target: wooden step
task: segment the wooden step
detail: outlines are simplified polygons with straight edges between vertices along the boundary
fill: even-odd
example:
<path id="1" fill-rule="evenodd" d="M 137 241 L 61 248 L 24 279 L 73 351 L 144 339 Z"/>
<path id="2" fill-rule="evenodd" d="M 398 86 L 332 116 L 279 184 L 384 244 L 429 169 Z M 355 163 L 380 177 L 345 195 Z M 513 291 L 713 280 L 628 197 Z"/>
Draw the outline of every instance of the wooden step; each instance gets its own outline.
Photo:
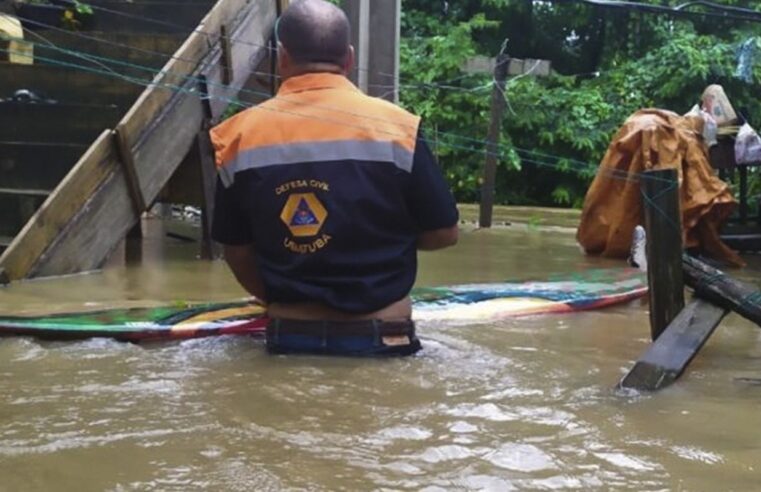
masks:
<path id="1" fill-rule="evenodd" d="M 80 104 L 84 102 L 93 105 L 114 105 L 125 109 L 132 104 L 144 87 L 103 73 L 93 73 L 74 68 L 59 67 L 47 65 L 22 65 L 0 62 L 0 99 L 6 99 L 10 97 L 18 90 L 27 89 L 44 97 L 52 99 L 61 103 Z M 105 70 L 94 66 L 94 70 Z"/>
<path id="2" fill-rule="evenodd" d="M 50 190 L 32 189 L 1 188 L 0 189 L 0 195 L 28 196 L 47 197 L 51 192 Z"/>
<path id="3" fill-rule="evenodd" d="M 104 129 L 113 128 L 123 113 L 117 106 L 86 105 L 78 104 L 49 104 L 2 102 L 0 106 L 0 141 L 90 144 Z"/>
<path id="4" fill-rule="evenodd" d="M 88 0 L 87 4 L 93 8 L 92 16 L 80 17 L 82 24 L 78 26 L 79 30 L 96 30 L 112 32 L 183 33 L 187 36 L 190 30 L 196 26 L 215 2 L 211 0 L 188 0 L 152 1 L 144 2 L 117 0 Z M 23 5 L 16 12 L 25 28 L 37 31 L 44 31 L 49 26 L 61 28 L 66 27 L 61 20 L 66 9 L 64 6 L 48 5 Z"/>
<path id="5" fill-rule="evenodd" d="M 29 189 L 54 189 L 87 149 L 88 144 L 62 144 L 39 142 L 0 142 L 0 188 Z"/>
<path id="6" fill-rule="evenodd" d="M 101 69 L 103 64 L 122 74 L 148 79 L 164 65 L 181 44 L 185 36 L 180 34 L 90 32 L 89 32 L 53 31 L 45 33 L 46 42 L 29 38 L 36 43 L 34 51 L 36 65 L 53 65 L 63 63 Z M 52 47 L 45 45 L 52 42 Z M 87 56 L 94 57 L 88 60 Z"/>
<path id="7" fill-rule="evenodd" d="M 215 3 L 215 0 L 165 0 L 159 1 L 127 2 L 123 0 L 96 0 L 87 2 L 93 7 L 94 13 L 93 29 L 101 31 L 116 32 L 177 33 L 182 33 L 186 36 L 196 27 Z"/>
<path id="8" fill-rule="evenodd" d="M 17 234 L 29 219 L 44 201 L 48 195 L 36 195 L 4 194 L 0 194 L 0 236 L 13 237 Z"/>
<path id="9" fill-rule="evenodd" d="M 0 256 L 10 244 L 13 238 L 8 236 L 0 236 Z M 4 270 L 0 269 L 0 285 L 8 284 L 8 281 L 4 274 Z"/>
<path id="10" fill-rule="evenodd" d="M 753 234 L 722 234 L 721 237 L 722 241 L 728 246 L 733 249 L 740 252 L 756 252 L 761 251 L 761 230 L 757 230 L 757 232 Z"/>

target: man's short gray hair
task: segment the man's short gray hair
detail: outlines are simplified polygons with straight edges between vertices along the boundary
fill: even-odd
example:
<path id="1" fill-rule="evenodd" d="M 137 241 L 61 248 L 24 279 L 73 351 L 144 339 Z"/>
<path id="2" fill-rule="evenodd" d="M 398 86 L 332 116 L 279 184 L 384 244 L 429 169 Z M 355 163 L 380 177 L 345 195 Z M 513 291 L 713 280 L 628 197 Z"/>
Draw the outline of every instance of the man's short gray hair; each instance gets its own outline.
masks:
<path id="1" fill-rule="evenodd" d="M 349 52 L 351 31 L 349 21 L 345 13 L 338 7 L 324 0 L 294 0 L 278 21 L 276 36 L 296 63 L 327 63 L 343 66 L 346 62 Z"/>

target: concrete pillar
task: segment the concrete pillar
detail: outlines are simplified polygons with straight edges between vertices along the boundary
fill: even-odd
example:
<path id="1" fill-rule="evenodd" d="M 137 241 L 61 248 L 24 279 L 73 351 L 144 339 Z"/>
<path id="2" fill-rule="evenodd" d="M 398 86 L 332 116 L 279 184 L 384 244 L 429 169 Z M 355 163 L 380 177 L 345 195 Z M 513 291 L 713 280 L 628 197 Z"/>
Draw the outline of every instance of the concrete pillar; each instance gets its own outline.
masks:
<path id="1" fill-rule="evenodd" d="M 355 48 L 355 67 L 350 75 L 359 88 L 370 95 L 381 97 L 393 102 L 398 102 L 399 74 L 399 57 L 401 0 L 343 0 L 343 5 L 352 26 L 352 44 Z"/>

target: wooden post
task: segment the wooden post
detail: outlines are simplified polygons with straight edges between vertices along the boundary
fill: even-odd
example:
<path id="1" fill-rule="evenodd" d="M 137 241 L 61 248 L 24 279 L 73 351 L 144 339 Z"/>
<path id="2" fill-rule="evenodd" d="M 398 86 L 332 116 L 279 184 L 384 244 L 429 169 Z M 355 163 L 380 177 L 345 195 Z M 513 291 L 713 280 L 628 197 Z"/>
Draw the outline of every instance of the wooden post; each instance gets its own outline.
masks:
<path id="1" fill-rule="evenodd" d="M 222 24 L 220 31 L 221 35 L 220 44 L 222 52 L 220 60 L 222 67 L 222 73 L 221 80 L 224 85 L 229 85 L 234 78 L 232 56 L 232 49 L 231 42 L 227 26 Z"/>
<path id="2" fill-rule="evenodd" d="M 195 149 L 198 154 L 200 168 L 202 192 L 202 198 L 201 217 L 202 225 L 201 258 L 206 259 L 213 259 L 219 256 L 219 247 L 212 239 L 211 233 L 214 211 L 216 184 L 216 169 L 214 159 L 214 152 L 209 133 L 209 128 L 201 129 L 197 137 Z"/>
<path id="3" fill-rule="evenodd" d="M 219 247 L 212 239 L 211 234 L 214 210 L 217 171 L 216 170 L 214 151 L 209 132 L 211 128 L 212 113 L 208 98 L 202 98 L 201 102 L 205 117 L 195 141 L 195 145 L 191 151 L 196 153 L 198 162 L 202 195 L 201 214 L 201 225 L 202 229 L 201 240 L 201 251 L 200 255 L 202 259 L 213 259 L 219 256 Z M 208 94 L 208 85 L 206 77 L 201 76 L 199 82 L 199 90 L 201 94 Z"/>
<path id="4" fill-rule="evenodd" d="M 740 224 L 745 225 L 747 224 L 748 214 L 748 167 L 745 165 L 738 166 L 739 176 L 739 194 L 740 198 L 739 211 L 739 218 Z"/>
<path id="5" fill-rule="evenodd" d="M 142 219 L 138 219 L 138 221 L 129 231 L 124 241 L 124 260 L 126 264 L 138 264 L 142 263 L 143 257 L 143 242 Z"/>
<path id="6" fill-rule="evenodd" d="M 682 238 L 681 215 L 679 201 L 679 186 L 675 169 L 645 171 L 640 178 L 643 202 L 647 242 L 646 247 L 648 262 L 648 273 L 651 333 L 652 340 L 656 340 L 671 322 L 684 307 L 684 286 L 682 272 Z"/>
<path id="7" fill-rule="evenodd" d="M 496 60 L 496 65 L 494 71 L 494 85 L 492 93 L 490 123 L 487 137 L 486 150 L 486 156 L 480 204 L 479 226 L 487 228 L 492 226 L 492 215 L 494 200 L 497 159 L 498 157 L 502 118 L 505 106 L 504 90 L 510 58 L 505 53 L 506 42 Z"/>

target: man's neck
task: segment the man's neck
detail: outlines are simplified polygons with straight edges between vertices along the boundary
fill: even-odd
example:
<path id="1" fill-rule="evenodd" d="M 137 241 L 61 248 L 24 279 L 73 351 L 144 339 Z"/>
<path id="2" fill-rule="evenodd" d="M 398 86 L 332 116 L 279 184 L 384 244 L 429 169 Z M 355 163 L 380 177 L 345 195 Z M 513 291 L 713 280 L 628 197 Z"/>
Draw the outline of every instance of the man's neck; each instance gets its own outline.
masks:
<path id="1" fill-rule="evenodd" d="M 311 63 L 309 64 L 303 65 L 290 69 L 287 74 L 282 74 L 281 82 L 283 82 L 291 78 L 306 74 L 317 73 L 329 73 L 346 76 L 346 72 L 343 68 L 331 63 Z"/>

